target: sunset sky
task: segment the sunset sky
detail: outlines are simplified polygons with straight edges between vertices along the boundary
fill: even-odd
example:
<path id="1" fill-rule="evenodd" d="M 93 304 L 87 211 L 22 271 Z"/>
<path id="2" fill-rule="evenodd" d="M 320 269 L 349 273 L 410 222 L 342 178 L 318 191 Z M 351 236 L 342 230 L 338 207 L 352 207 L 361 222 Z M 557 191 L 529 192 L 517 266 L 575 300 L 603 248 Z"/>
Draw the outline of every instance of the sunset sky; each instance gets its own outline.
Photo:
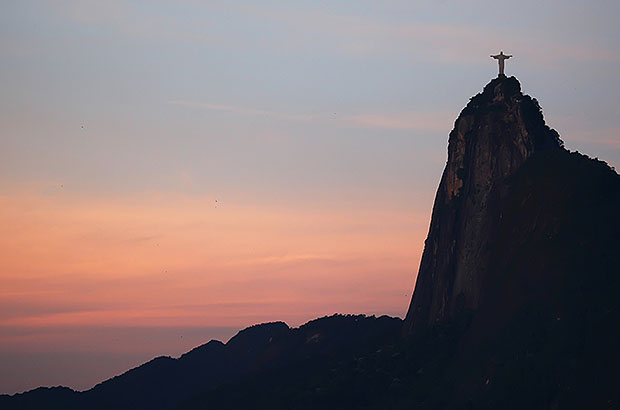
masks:
<path id="1" fill-rule="evenodd" d="M 548 124 L 559 132 L 566 146 L 620 167 L 619 1 L 534 0 L 530 1 L 262 1 L 61 1 L 7 0 L 0 5 L 0 371 L 0 393 L 15 393 L 43 385 L 63 385 L 82 390 L 159 355 L 176 356 L 213 338 L 225 341 L 241 328 L 260 322 L 282 320 L 293 326 L 333 312 L 404 316 L 411 296 L 436 189 L 445 163 L 448 134 L 461 109 L 497 72 L 497 62 L 488 56 L 502 51 L 515 56 L 506 62 L 506 73 L 520 79 L 524 91 L 540 101 Z"/>

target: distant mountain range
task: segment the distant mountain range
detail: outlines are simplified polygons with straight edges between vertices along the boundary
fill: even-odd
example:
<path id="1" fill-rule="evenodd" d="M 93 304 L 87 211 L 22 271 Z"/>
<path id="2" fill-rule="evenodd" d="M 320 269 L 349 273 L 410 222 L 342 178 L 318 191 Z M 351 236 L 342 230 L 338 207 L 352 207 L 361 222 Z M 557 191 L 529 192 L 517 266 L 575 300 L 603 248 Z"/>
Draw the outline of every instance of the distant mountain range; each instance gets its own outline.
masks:
<path id="1" fill-rule="evenodd" d="M 175 359 L 162 356 L 80 393 L 64 387 L 36 389 L 22 394 L 0 396 L 0 409 L 491 409 L 620 409 L 620 176 L 605 163 L 565 149 L 557 133 L 546 125 L 538 101 L 522 93 L 517 78 L 501 76 L 491 81 L 462 111 L 449 138 L 448 159 L 435 200 L 430 228 L 413 297 L 405 321 L 393 318 L 338 315 L 317 319 L 293 330 L 281 322 L 257 325 L 241 331 L 226 344 L 214 340 Z"/>

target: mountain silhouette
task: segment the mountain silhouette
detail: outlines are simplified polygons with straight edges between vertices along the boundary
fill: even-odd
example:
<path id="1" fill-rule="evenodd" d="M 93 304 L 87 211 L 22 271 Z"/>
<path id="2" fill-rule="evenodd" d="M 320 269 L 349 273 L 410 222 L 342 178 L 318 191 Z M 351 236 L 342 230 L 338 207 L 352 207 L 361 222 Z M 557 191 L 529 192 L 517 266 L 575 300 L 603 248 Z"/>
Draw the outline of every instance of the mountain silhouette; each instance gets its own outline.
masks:
<path id="1" fill-rule="evenodd" d="M 225 344 L 213 340 L 176 359 L 160 357 L 83 392 L 75 392 L 66 388 L 41 388 L 22 394 L 0 397 L 0 408 L 218 409 L 609 409 L 620 408 L 620 351 L 620 190 L 620 176 L 604 162 L 565 149 L 558 133 L 546 125 L 538 101 L 522 93 L 517 78 L 501 76 L 491 81 L 461 112 L 449 137 L 448 158 L 434 203 L 431 222 L 412 299 L 405 320 L 346 315 L 319 318 L 293 330 L 281 322 L 253 326 L 242 331 Z"/>
<path id="2" fill-rule="evenodd" d="M 9 409 L 174 409 L 184 401 L 201 393 L 208 392 L 218 386 L 277 369 L 289 369 L 315 362 L 322 363 L 332 357 L 343 358 L 356 354 L 361 355 L 397 339 L 403 322 L 399 319 L 383 316 L 378 318 L 361 315 L 335 315 L 310 321 L 299 328 L 290 328 L 283 322 L 266 323 L 252 326 L 241 331 L 226 343 L 213 340 L 186 353 L 177 359 L 166 357 L 159 357 L 117 376 L 107 380 L 84 392 L 77 392 L 65 387 L 39 388 L 22 394 L 0 395 L 0 408 Z"/>

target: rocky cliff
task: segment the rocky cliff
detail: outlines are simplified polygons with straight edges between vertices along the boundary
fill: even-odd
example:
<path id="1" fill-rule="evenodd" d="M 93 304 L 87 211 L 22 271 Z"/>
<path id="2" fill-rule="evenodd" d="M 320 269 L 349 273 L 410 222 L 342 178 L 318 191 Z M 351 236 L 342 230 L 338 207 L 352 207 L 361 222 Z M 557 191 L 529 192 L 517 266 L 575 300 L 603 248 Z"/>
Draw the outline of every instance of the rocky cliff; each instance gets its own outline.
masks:
<path id="1" fill-rule="evenodd" d="M 427 238 L 413 297 L 405 322 L 405 333 L 415 332 L 464 310 L 477 309 L 487 279 L 490 250 L 494 237 L 493 233 L 502 214 L 498 206 L 497 189 L 533 155 L 538 152 L 560 150 L 562 146 L 558 133 L 546 126 L 537 101 L 521 92 L 520 85 L 515 77 L 500 76 L 486 85 L 483 92 L 473 97 L 457 119 L 449 138 L 448 159 L 435 199 L 430 230 Z"/>
<path id="2" fill-rule="evenodd" d="M 435 200 L 430 227 L 412 300 L 402 330 L 416 346 L 445 343 L 442 347 L 423 353 L 430 359 L 419 368 L 440 368 L 433 378 L 422 375 L 412 382 L 412 392 L 425 381 L 435 390 L 428 389 L 421 400 L 432 408 L 491 408 L 601 409 L 620 408 L 619 376 L 620 358 L 620 251 L 620 176 L 604 162 L 564 149 L 557 133 L 545 125 L 541 110 L 536 100 L 522 94 L 516 78 L 499 77 L 488 84 L 482 93 L 472 98 L 457 120 L 449 138 L 448 159 Z"/>

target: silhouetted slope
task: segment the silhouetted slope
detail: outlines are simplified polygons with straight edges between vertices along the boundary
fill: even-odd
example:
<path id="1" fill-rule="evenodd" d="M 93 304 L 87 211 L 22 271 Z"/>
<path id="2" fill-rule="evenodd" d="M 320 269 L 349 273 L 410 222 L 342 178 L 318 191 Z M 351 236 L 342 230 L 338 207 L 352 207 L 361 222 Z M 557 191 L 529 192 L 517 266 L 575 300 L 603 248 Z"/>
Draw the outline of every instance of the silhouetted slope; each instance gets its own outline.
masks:
<path id="1" fill-rule="evenodd" d="M 337 316 L 313 320 L 297 329 L 293 329 L 287 337 L 273 344 L 264 356 L 272 362 L 272 366 L 266 367 L 259 372 L 249 374 L 238 382 L 222 384 L 214 391 L 210 391 L 186 401 L 181 409 L 231 409 L 254 408 L 286 409 L 291 408 L 333 408 L 335 403 L 347 403 L 344 408 L 351 408 L 350 395 L 344 395 L 343 385 L 350 386 L 349 372 L 344 366 L 368 356 L 388 346 L 393 346 L 400 339 L 399 334 L 402 324 L 402 320 L 385 316 L 377 318 L 360 316 Z M 355 390 L 356 401 L 361 402 L 374 395 L 376 390 L 370 383 L 364 391 Z M 327 402 L 317 401 L 318 397 L 328 398 Z"/>
<path id="2" fill-rule="evenodd" d="M 40 387 L 27 392 L 15 394 L 11 396 L 7 395 L 0 395 L 0 409 L 28 410 L 37 409 L 70 409 L 75 407 L 76 398 L 79 393 L 67 387 L 57 386 L 59 387 Z"/>
<path id="3" fill-rule="evenodd" d="M 170 409 L 177 405 L 180 399 L 213 387 L 223 382 L 232 380 L 252 370 L 260 356 L 272 341 L 284 336 L 291 330 L 282 322 L 265 324 L 256 325 L 241 331 L 225 344 L 215 340 L 196 348 L 176 359 L 168 357 L 160 357 L 118 376 L 108 380 L 81 394 L 80 403 L 88 404 L 89 408 L 142 409 Z"/>
<path id="4" fill-rule="evenodd" d="M 223 383 L 231 382 L 282 367 L 292 366 L 305 361 L 322 361 L 330 355 L 345 355 L 360 349 L 367 350 L 397 338 L 402 321 L 395 318 L 334 315 L 309 322 L 298 329 L 290 329 L 284 322 L 279 322 L 257 325 L 242 330 L 225 344 L 218 341 L 213 341 L 196 348 L 176 359 L 168 357 L 159 357 L 104 382 L 85 392 L 75 392 L 68 388 L 40 389 L 13 396 L 0 396 L 1 409 L 120 409 L 144 410 L 171 409 L 194 396 L 208 391 Z"/>

